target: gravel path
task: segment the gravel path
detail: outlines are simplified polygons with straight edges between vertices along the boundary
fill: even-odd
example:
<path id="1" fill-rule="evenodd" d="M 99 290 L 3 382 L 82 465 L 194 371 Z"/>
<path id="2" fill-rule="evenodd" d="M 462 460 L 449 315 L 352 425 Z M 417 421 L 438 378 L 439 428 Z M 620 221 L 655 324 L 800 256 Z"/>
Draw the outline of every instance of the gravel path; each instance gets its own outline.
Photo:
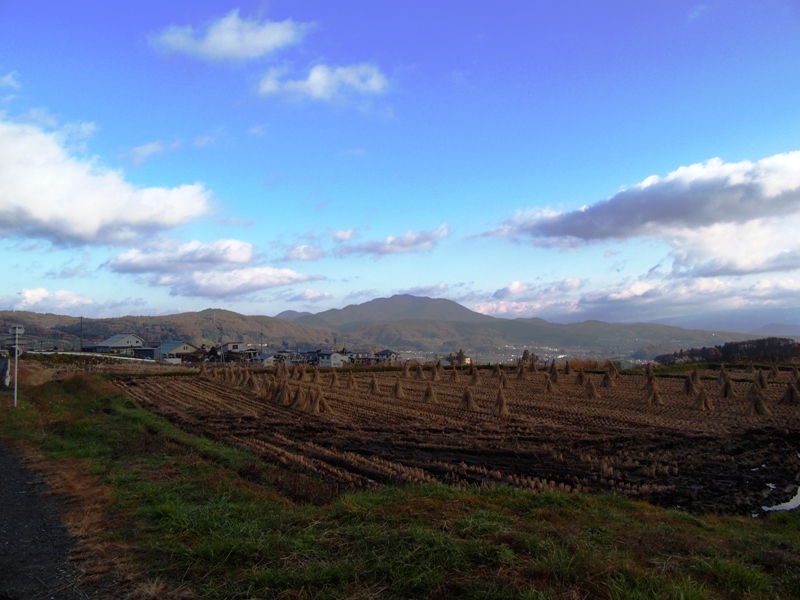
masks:
<path id="1" fill-rule="evenodd" d="M 0 600 L 80 599 L 88 597 L 73 587 L 74 578 L 67 563 L 68 555 L 74 544 L 60 519 L 59 500 L 52 496 L 44 496 L 48 486 L 36 475 L 24 467 L 19 455 L 0 441 Z"/>

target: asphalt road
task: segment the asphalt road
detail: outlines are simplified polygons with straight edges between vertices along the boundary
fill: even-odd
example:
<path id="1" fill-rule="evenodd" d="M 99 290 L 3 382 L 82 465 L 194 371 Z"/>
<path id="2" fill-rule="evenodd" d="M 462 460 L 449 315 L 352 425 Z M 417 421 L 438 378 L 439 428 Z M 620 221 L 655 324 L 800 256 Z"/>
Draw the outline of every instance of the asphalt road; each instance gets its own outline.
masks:
<path id="1" fill-rule="evenodd" d="M 57 599 L 71 600 L 88 597 L 73 586 L 74 576 L 68 563 L 68 556 L 74 544 L 60 518 L 59 498 L 44 495 L 48 487 L 38 476 L 26 468 L 17 453 L 0 441 L 0 600 L 28 600 Z"/>

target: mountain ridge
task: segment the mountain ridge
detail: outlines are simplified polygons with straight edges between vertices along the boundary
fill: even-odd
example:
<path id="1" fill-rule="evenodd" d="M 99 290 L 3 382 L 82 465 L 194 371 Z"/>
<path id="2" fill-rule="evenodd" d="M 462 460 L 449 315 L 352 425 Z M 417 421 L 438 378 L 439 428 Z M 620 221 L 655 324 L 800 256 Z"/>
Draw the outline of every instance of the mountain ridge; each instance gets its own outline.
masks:
<path id="1" fill-rule="evenodd" d="M 406 350 L 444 355 L 462 348 L 471 353 L 488 357 L 513 356 L 525 348 L 544 355 L 575 355 L 591 357 L 648 358 L 668 352 L 750 339 L 747 334 L 689 329 L 652 323 L 614 324 L 596 320 L 567 324 L 552 323 L 540 318 L 501 319 L 478 313 L 449 300 L 403 295 L 379 298 L 364 303 L 298 317 L 293 321 L 274 317 L 245 315 L 219 308 L 154 317 L 136 316 L 83 320 L 83 338 L 85 343 L 99 341 L 118 333 L 136 333 L 151 344 L 177 338 L 208 347 L 224 342 L 237 341 L 273 348 L 331 348 L 335 342 L 338 347 Z M 77 347 L 81 325 L 80 318 L 49 314 L 0 311 L 0 327 L 21 324 L 29 328 L 28 335 L 44 344 L 46 340 L 61 340 Z"/>

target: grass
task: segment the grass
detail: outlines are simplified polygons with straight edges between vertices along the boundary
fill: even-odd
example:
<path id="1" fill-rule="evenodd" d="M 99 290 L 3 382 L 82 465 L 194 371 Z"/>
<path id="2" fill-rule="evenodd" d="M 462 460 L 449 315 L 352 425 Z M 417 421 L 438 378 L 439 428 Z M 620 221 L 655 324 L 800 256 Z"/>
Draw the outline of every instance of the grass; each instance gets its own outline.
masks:
<path id="1" fill-rule="evenodd" d="M 661 599 L 800 597 L 800 514 L 771 514 L 762 519 L 687 515 L 614 496 L 529 492 L 508 488 L 461 490 L 443 485 L 384 487 L 374 491 L 332 496 L 329 484 L 261 461 L 245 451 L 189 434 L 137 405 L 98 376 L 79 376 L 67 381 L 23 389 L 19 408 L 0 408 L 0 437 L 29 451 L 60 489 L 77 498 L 66 518 L 78 541 L 77 556 L 84 560 L 86 581 L 105 588 L 111 597 L 123 590 L 134 597 L 263 598 L 555 598 Z"/>

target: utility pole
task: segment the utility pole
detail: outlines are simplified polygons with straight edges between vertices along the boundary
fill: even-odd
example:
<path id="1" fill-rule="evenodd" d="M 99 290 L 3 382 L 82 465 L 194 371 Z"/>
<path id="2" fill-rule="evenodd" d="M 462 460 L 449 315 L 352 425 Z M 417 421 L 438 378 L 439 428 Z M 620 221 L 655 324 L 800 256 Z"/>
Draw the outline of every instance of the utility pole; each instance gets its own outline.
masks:
<path id="1" fill-rule="evenodd" d="M 15 325 L 10 327 L 9 332 L 14 338 L 14 407 L 17 408 L 18 386 L 18 362 L 20 354 L 21 354 L 19 345 L 20 343 L 20 337 L 24 334 L 25 330 L 23 326 Z"/>
<path id="2" fill-rule="evenodd" d="M 81 315 L 80 320 L 80 343 L 79 352 L 83 352 L 84 343 L 83 336 L 83 318 Z"/>

